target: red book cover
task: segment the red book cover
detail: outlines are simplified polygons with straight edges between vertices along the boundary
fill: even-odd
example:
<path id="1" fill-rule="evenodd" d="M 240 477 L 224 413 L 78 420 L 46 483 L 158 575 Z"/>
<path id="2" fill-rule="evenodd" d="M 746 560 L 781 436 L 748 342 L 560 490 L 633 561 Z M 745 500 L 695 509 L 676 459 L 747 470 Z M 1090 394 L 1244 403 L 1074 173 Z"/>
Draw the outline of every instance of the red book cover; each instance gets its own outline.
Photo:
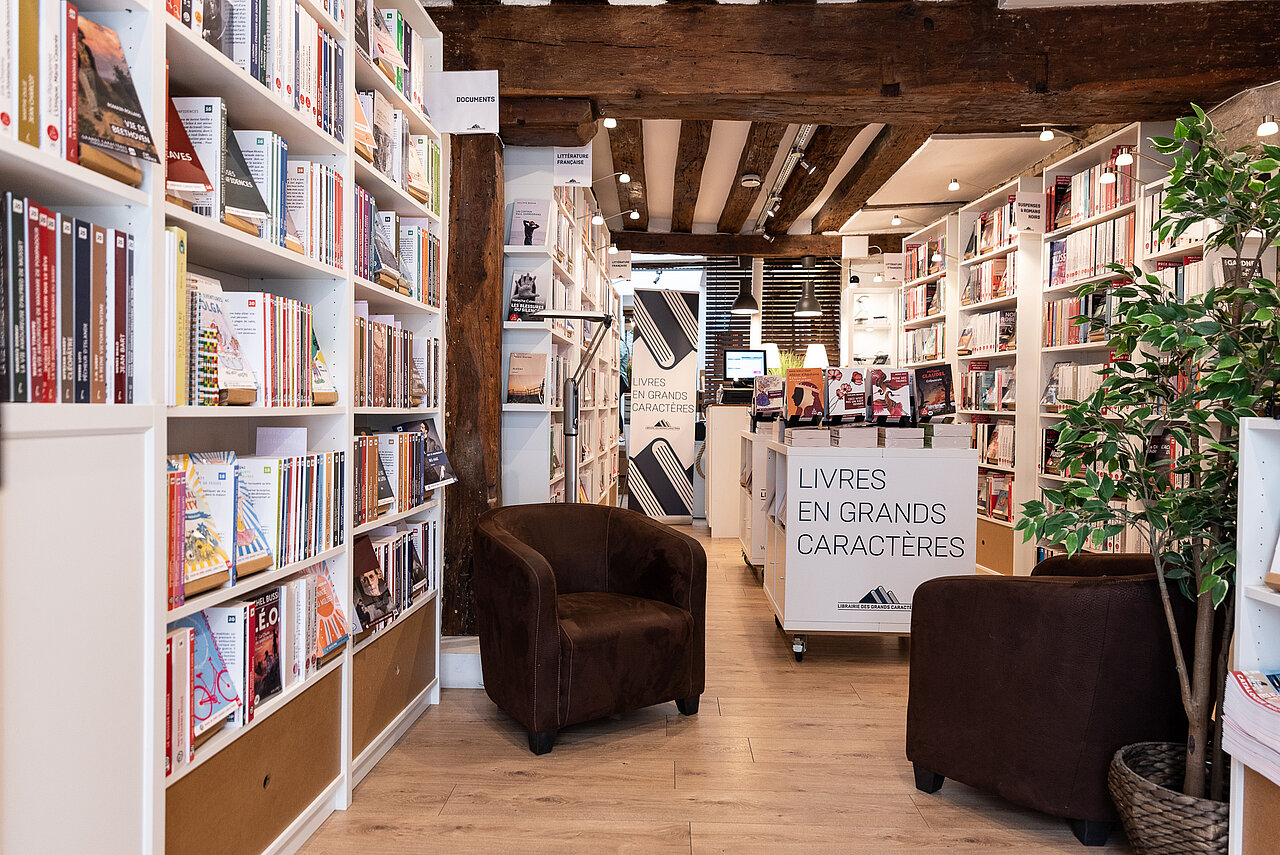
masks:
<path id="1" fill-rule="evenodd" d="M 252 623 L 254 638 L 253 673 L 253 692 L 255 707 L 262 704 L 282 691 L 282 662 L 280 654 L 281 629 L 280 598 L 280 588 L 272 588 L 254 600 L 255 617 Z"/>
<path id="2" fill-rule="evenodd" d="M 57 308 L 56 260 L 57 242 L 56 215 L 33 203 L 28 203 L 28 229 L 30 284 L 28 303 L 30 308 L 29 343 L 30 373 L 30 401 L 38 403 L 55 403 L 58 398 L 57 370 L 58 336 L 56 312 Z"/>
<path id="3" fill-rule="evenodd" d="M 126 388 L 126 371 L 128 351 L 129 291 L 128 260 L 128 234 L 116 229 L 112 233 L 114 237 L 114 330 L 108 331 L 110 336 L 109 349 L 109 358 L 114 374 L 114 403 L 127 403 Z"/>
<path id="4" fill-rule="evenodd" d="M 254 601 L 247 602 L 248 620 L 244 628 L 245 636 L 245 657 L 243 665 L 245 679 L 243 684 L 245 688 L 243 701 L 245 705 L 245 723 L 253 720 L 257 708 L 254 678 L 254 665 L 256 658 L 255 642 L 256 610 Z"/>
<path id="5" fill-rule="evenodd" d="M 66 52 L 64 76 L 66 84 L 66 90 L 64 99 L 65 115 L 65 144 L 66 158 L 72 162 L 79 162 L 78 119 L 78 48 L 79 42 L 78 11 L 76 6 L 66 3 L 65 31 L 63 35 L 63 46 Z"/>
<path id="6" fill-rule="evenodd" d="M 171 775 L 172 770 L 173 753 L 172 736 L 172 720 L 173 708 L 172 699 L 173 689 L 172 666 L 172 639 L 166 638 L 165 646 L 166 664 L 165 670 L 166 678 L 165 717 L 165 776 Z"/>
<path id="7" fill-rule="evenodd" d="M 186 478 L 184 470 L 168 472 L 168 551 L 167 555 L 168 587 L 168 607 L 172 609 L 185 604 L 184 575 L 185 539 Z"/>

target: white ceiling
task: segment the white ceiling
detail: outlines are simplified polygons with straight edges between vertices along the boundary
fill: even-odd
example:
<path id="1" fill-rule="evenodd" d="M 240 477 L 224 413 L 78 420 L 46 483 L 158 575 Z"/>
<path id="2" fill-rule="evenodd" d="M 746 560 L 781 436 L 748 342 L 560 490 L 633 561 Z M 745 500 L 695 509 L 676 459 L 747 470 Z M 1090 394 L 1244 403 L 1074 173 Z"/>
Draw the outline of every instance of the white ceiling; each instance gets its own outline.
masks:
<path id="1" fill-rule="evenodd" d="M 979 197 L 1063 145 L 1063 140 L 1041 143 L 1036 132 L 1005 135 L 934 135 L 867 201 L 872 210 L 863 210 L 852 217 L 840 231 L 851 234 L 909 231 L 933 221 L 962 204 Z M 714 233 L 723 206 L 737 176 L 738 163 L 749 131 L 749 122 L 714 121 L 694 217 L 694 233 Z M 678 120 L 643 120 L 646 193 L 650 232 L 669 231 L 680 124 Z M 828 180 L 826 187 L 790 229 L 791 234 L 808 234 L 814 216 L 883 126 L 872 123 L 859 134 Z M 597 197 L 607 216 L 619 213 L 616 178 L 602 181 L 614 171 L 606 130 L 601 128 L 593 141 L 593 167 Z M 752 230 L 799 126 L 791 125 L 787 129 L 742 231 Z M 896 227 L 889 224 L 896 205 L 908 206 L 898 212 L 904 224 Z M 952 177 L 960 180 L 961 189 L 953 193 L 946 188 Z M 610 227 L 621 228 L 622 219 L 609 220 Z M 940 203 L 926 208 L 919 203 Z"/>

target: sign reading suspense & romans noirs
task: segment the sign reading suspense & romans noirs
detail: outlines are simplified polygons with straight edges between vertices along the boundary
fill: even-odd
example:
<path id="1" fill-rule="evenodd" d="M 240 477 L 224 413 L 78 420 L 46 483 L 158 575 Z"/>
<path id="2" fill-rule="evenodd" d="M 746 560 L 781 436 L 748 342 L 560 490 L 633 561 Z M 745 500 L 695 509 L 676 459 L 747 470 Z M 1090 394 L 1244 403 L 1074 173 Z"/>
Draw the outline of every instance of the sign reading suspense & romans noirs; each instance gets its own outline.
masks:
<path id="1" fill-rule="evenodd" d="M 798 448 L 770 445 L 787 451 L 777 454 L 778 466 L 785 468 L 784 510 L 786 523 L 785 625 L 787 629 L 899 631 L 909 628 L 911 604 L 917 585 L 934 577 L 975 573 L 976 515 L 974 500 L 977 459 L 973 450 Z"/>

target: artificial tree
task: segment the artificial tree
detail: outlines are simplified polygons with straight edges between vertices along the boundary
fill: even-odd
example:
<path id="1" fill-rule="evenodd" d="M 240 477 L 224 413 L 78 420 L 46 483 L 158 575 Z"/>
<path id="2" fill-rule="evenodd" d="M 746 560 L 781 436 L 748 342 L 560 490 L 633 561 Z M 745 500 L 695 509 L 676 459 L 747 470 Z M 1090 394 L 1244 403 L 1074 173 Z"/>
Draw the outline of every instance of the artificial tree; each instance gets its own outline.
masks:
<path id="1" fill-rule="evenodd" d="M 1172 639 L 1183 704 L 1189 723 L 1183 793 L 1222 800 L 1225 795 L 1225 759 L 1221 749 L 1221 715 L 1209 757 L 1211 713 L 1222 701 L 1232 622 L 1240 419 L 1270 409 L 1280 375 L 1280 296 L 1275 283 L 1261 275 L 1264 254 L 1280 240 L 1280 146 L 1257 144 L 1230 151 L 1206 114 L 1193 104 L 1194 115 L 1177 121 L 1174 138 L 1151 139 L 1156 152 L 1172 157 L 1168 188 L 1156 229 L 1162 238 L 1177 237 L 1197 222 L 1211 223 L 1204 251 L 1223 253 L 1218 286 L 1181 301 L 1153 275 L 1117 265 L 1112 268 L 1130 281 L 1085 285 L 1080 293 L 1110 295 L 1112 316 L 1109 345 L 1117 355 L 1096 392 L 1081 401 L 1065 401 L 1056 452 L 1069 479 L 1057 489 L 1044 489 L 1042 500 L 1025 503 L 1018 527 L 1028 539 L 1062 545 L 1072 555 L 1127 529 L 1154 555 L 1161 598 Z M 1180 593 L 1195 602 L 1195 625 L 1189 660 L 1184 654 L 1171 598 Z M 1223 605 L 1225 630 L 1215 638 L 1215 613 Z M 1175 443 L 1152 441 L 1163 434 Z"/>

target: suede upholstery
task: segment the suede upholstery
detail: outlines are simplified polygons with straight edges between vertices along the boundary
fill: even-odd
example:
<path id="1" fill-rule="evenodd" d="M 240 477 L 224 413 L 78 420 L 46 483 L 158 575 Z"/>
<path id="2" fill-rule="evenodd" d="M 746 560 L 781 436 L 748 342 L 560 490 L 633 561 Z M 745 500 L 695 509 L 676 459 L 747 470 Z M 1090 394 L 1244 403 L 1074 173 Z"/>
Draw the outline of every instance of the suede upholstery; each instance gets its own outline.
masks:
<path id="1" fill-rule="evenodd" d="M 922 584 L 914 595 L 906 754 L 920 768 L 999 795 L 1017 804 L 1074 821 L 1108 823 L 1117 818 L 1105 783 L 1110 760 L 1120 746 L 1144 740 L 1185 740 L 1186 728 L 1169 636 L 1150 555 L 1088 555 L 1076 558 L 1055 557 L 1042 562 L 1029 578 L 970 576 L 935 579 Z M 1191 603 L 1173 592 L 1179 623 L 1188 628 L 1195 622 Z"/>
<path id="2" fill-rule="evenodd" d="M 706 556 L 697 541 L 641 514 L 626 509 L 585 504 L 554 503 L 503 507 L 484 514 L 477 525 L 474 577 L 483 678 L 488 697 L 532 732 L 552 732 L 568 725 L 668 701 L 695 698 L 704 691 Z"/>

